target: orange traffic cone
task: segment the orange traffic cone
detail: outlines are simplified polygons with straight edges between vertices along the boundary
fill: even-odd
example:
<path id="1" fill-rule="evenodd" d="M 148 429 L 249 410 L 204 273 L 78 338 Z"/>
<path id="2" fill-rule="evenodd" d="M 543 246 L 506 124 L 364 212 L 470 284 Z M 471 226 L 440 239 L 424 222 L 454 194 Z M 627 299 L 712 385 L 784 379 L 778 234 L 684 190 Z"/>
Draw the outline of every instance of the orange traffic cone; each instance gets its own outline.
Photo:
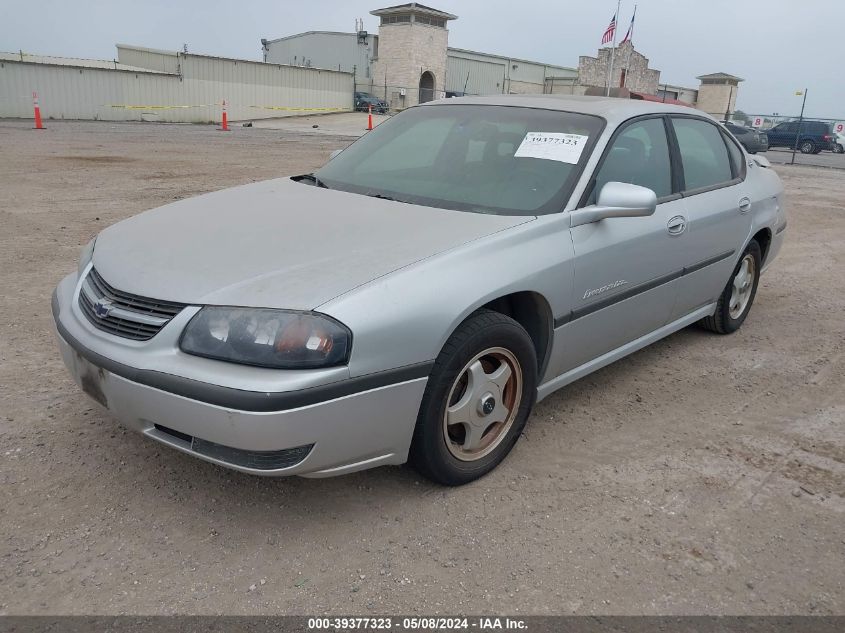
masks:
<path id="1" fill-rule="evenodd" d="M 230 131 L 228 125 L 227 112 L 225 99 L 222 103 L 222 124 L 218 131 Z"/>
<path id="2" fill-rule="evenodd" d="M 38 97 L 36 92 L 33 92 L 33 100 L 34 114 L 35 126 L 33 129 L 41 130 L 46 129 L 43 124 L 42 121 L 39 103 Z"/>
<path id="3" fill-rule="evenodd" d="M 368 124 L 367 131 L 369 131 L 373 130 L 372 108 L 372 104 L 369 104 L 368 111 Z"/>

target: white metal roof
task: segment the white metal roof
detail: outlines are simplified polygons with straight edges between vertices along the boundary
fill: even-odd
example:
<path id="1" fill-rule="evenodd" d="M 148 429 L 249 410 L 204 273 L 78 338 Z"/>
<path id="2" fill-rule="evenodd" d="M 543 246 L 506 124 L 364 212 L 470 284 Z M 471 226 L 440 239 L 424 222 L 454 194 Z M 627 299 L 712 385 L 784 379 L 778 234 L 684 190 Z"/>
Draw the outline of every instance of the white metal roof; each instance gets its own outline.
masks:
<path id="1" fill-rule="evenodd" d="M 0 52 L 0 61 L 13 61 L 27 63 L 67 66 L 82 68 L 120 70 L 134 72 L 139 72 L 159 74 L 167 74 L 159 71 L 123 64 L 116 60 L 107 60 L 61 57 L 56 56 L 38 55 L 24 53 Z"/>

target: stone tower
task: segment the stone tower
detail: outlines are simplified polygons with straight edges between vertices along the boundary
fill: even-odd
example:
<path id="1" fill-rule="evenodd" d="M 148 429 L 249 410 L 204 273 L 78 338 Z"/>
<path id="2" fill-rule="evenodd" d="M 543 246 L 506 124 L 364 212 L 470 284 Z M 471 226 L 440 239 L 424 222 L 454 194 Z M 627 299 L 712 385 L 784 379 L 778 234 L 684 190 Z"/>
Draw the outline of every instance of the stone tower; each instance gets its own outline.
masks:
<path id="1" fill-rule="evenodd" d="M 726 114 L 734 111 L 736 107 L 738 85 L 744 79 L 725 73 L 715 73 L 697 77 L 701 82 L 699 87 L 696 107 L 718 118 L 724 118 Z"/>
<path id="2" fill-rule="evenodd" d="M 448 38 L 447 22 L 458 17 L 411 1 L 411 3 L 375 10 L 370 13 L 380 19 L 377 55 L 373 60 L 372 68 L 373 94 L 386 98 L 392 109 L 401 109 L 442 97 L 445 88 Z"/>

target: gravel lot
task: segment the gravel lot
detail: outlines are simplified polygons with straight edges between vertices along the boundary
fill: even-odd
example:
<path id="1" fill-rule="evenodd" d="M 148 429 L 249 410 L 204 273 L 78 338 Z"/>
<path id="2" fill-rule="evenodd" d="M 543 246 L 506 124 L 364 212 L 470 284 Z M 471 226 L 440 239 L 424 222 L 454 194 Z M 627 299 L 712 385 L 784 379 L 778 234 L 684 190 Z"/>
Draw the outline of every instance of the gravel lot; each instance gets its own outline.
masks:
<path id="1" fill-rule="evenodd" d="M 177 453 L 120 428 L 109 414 L 80 392 L 67 376 L 56 349 L 50 315 L 50 292 L 60 278 L 75 267 L 80 247 L 105 226 L 160 204 L 228 186 L 313 169 L 350 139 L 325 133 L 237 127 L 227 135 L 206 126 L 49 121 L 47 132 L 31 131 L 31 121 L 0 121 L 0 291 L 0 614 L 279 614 L 366 613 L 663 614 L 845 614 L 845 268 L 845 171 L 777 166 L 788 190 L 791 215 L 785 248 L 761 283 L 754 308 L 739 334 L 722 338 L 691 327 L 560 391 L 538 406 L 512 456 L 489 477 L 458 490 L 432 486 L 407 468 L 385 468 L 330 480 L 264 479 L 237 474 Z"/>

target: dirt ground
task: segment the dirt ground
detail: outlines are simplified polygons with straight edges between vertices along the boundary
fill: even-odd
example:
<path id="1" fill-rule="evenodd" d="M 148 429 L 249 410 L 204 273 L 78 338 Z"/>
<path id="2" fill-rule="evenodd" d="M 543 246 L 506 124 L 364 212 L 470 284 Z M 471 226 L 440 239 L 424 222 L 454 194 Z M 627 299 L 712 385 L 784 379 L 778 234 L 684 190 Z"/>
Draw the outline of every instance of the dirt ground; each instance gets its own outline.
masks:
<path id="1" fill-rule="evenodd" d="M 186 456 L 123 429 L 72 383 L 59 358 L 51 325 L 50 292 L 60 278 L 75 267 L 80 247 L 107 225 L 174 200 L 241 183 L 311 170 L 350 139 L 302 131 L 238 128 L 226 135 L 207 126 L 49 121 L 47 132 L 32 131 L 28 121 L 0 122 L 0 614 L 321 614 L 325 613 L 700 614 L 845 614 L 845 171 L 777 166 L 788 190 L 790 216 L 785 249 L 762 281 L 753 310 L 740 333 L 723 338 L 691 327 L 559 391 L 538 406 L 513 454 L 492 475 L 464 488 L 448 489 L 429 484 L 408 468 L 384 468 L 330 480 L 264 479 L 238 474 Z"/>

